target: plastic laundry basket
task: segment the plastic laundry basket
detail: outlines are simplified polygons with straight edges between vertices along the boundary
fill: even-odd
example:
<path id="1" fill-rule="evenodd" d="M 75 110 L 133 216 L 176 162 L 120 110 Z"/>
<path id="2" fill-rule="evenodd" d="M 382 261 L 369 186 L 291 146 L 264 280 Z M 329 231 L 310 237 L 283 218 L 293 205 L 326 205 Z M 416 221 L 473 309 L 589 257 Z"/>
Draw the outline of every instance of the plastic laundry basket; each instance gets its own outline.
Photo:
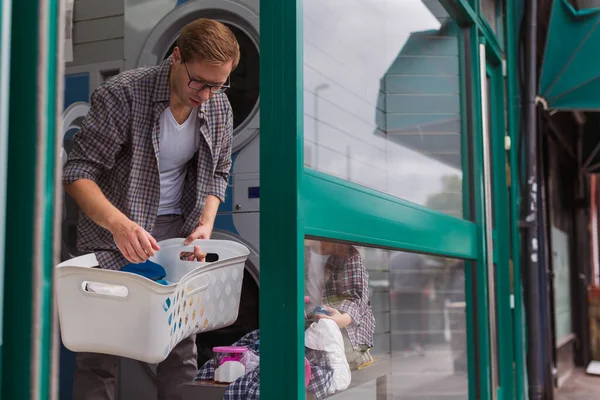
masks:
<path id="1" fill-rule="evenodd" d="M 98 265 L 95 255 L 90 254 L 67 260 L 57 266 L 56 277 L 58 312 L 63 343 L 70 350 L 76 352 L 91 352 L 116 355 L 151 363 L 161 362 L 182 339 L 194 334 L 219 329 L 230 325 L 237 320 L 245 262 L 249 252 L 245 246 L 237 242 L 221 240 L 198 240 L 188 246 L 183 246 L 183 239 L 169 239 L 159 243 L 160 249 L 151 260 L 165 267 L 170 285 L 162 285 L 140 275 L 91 267 Z M 180 261 L 179 256 L 182 251 L 193 251 L 193 245 L 198 245 L 204 253 L 218 254 L 218 261 L 210 262 Z M 89 291 L 90 284 L 107 284 L 114 289 L 110 295 Z"/>

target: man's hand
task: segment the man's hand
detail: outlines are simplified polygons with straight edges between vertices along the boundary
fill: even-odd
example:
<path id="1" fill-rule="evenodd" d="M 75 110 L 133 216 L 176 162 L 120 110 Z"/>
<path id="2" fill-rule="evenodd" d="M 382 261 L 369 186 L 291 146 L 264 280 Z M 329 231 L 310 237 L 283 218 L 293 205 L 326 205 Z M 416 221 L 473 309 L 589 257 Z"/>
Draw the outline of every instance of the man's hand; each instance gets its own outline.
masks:
<path id="1" fill-rule="evenodd" d="M 201 223 L 184 241 L 184 245 L 188 245 L 195 240 L 200 239 L 210 239 L 212 233 L 213 227 L 212 223 L 204 224 Z"/>
<path id="2" fill-rule="evenodd" d="M 184 241 L 184 245 L 188 245 L 198 239 L 210 239 L 213 230 L 214 222 L 220 201 L 215 195 L 208 195 L 206 201 L 204 210 L 197 227 Z M 194 246 L 194 252 L 184 252 L 180 255 L 180 259 L 191 261 L 205 261 L 206 253 L 202 252 L 199 246 Z"/>
<path id="3" fill-rule="evenodd" d="M 180 259 L 184 261 L 195 261 L 204 262 L 207 254 L 202 252 L 199 246 L 194 246 L 194 252 L 182 252 L 180 255 Z"/>
<path id="4" fill-rule="evenodd" d="M 126 218 L 111 229 L 115 243 L 125 258 L 132 263 L 140 263 L 146 261 L 149 257 L 154 255 L 156 251 L 160 250 L 157 242 L 153 236 L 136 223 Z"/>
<path id="5" fill-rule="evenodd" d="M 331 307 L 325 306 L 328 311 L 330 315 L 316 314 L 315 317 L 317 320 L 322 319 L 329 319 L 333 320 L 337 324 L 340 329 L 346 327 L 352 323 L 352 317 L 347 313 L 341 313 L 336 309 Z"/>
<path id="6" fill-rule="evenodd" d="M 210 223 L 204 224 L 200 223 L 196 229 L 184 240 L 184 245 L 189 245 L 194 241 L 198 239 L 209 239 L 212 233 L 213 225 Z M 184 252 L 180 255 L 180 259 L 190 261 L 197 261 L 204 262 L 206 257 L 206 253 L 202 252 L 199 246 L 194 246 L 194 252 Z"/>

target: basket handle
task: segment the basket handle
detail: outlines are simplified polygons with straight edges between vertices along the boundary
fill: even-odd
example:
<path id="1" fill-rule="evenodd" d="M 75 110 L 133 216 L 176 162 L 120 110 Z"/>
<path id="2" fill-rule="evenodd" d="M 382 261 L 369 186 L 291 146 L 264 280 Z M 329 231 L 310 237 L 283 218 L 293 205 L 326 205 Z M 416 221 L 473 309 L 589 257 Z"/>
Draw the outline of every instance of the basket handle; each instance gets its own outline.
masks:
<path id="1" fill-rule="evenodd" d="M 90 281 L 86 280 L 81 283 L 81 289 L 86 295 L 111 297 L 121 299 L 126 299 L 129 295 L 129 290 L 126 286 L 107 283 L 102 282 Z M 89 286 L 95 286 L 93 289 Z"/>
<path id="2" fill-rule="evenodd" d="M 194 295 L 207 289 L 209 285 L 209 277 L 205 274 L 201 273 L 191 278 L 186 282 L 185 287 L 185 293 L 186 297 L 190 297 Z M 206 280 L 206 282 L 201 284 L 196 287 L 195 286 L 202 280 Z M 190 287 L 194 287 L 193 289 L 190 289 Z"/>

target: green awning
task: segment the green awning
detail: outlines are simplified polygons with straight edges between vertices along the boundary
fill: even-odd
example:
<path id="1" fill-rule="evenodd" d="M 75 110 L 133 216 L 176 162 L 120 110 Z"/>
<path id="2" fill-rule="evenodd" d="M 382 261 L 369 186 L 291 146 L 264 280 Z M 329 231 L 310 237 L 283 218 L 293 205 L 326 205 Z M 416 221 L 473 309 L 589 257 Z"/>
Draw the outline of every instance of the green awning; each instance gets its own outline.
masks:
<path id="1" fill-rule="evenodd" d="M 600 52 L 600 8 L 577 10 L 566 0 L 554 0 L 550 20 L 545 52 L 541 70 L 539 95 L 546 103 L 548 109 L 563 110 L 600 110 L 600 69 L 598 65 L 598 56 Z"/>

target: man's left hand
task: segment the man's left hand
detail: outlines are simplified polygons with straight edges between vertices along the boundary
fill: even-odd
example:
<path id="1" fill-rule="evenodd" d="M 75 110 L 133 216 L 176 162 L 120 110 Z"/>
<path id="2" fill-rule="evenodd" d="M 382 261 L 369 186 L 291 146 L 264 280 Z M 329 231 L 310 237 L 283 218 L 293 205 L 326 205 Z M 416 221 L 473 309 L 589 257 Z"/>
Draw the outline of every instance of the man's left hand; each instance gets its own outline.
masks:
<path id="1" fill-rule="evenodd" d="M 200 239 L 210 239 L 212 232 L 213 228 L 213 224 L 201 224 L 184 240 L 184 245 L 188 245 L 195 240 Z"/>

